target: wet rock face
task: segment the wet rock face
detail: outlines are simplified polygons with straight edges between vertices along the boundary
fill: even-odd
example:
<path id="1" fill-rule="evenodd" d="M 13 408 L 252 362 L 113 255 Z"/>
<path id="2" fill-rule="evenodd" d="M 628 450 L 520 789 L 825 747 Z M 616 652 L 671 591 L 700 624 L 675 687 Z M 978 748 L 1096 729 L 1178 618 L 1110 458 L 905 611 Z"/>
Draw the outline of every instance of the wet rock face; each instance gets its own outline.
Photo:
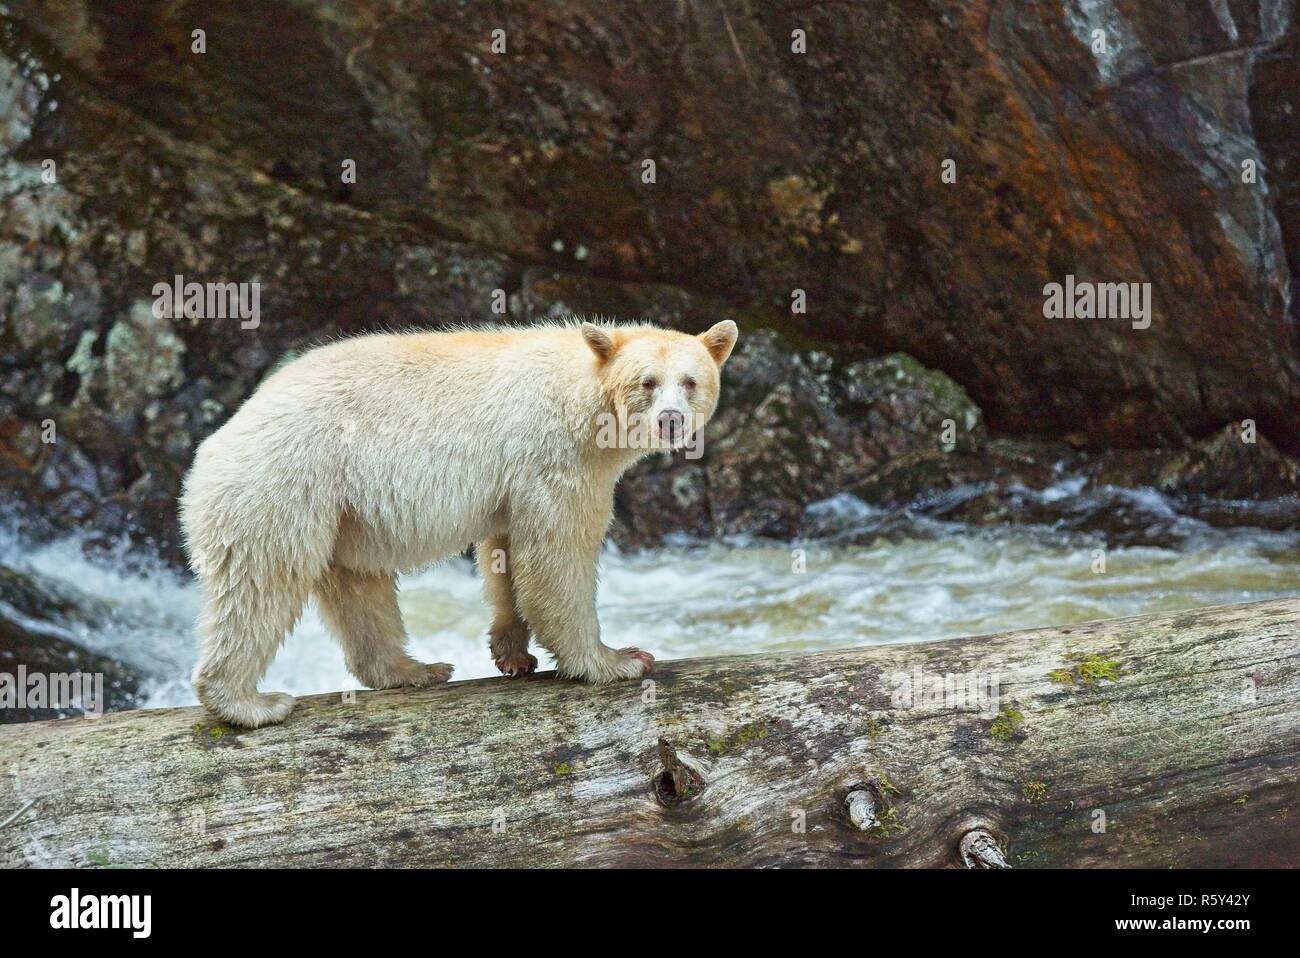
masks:
<path id="1" fill-rule="evenodd" d="M 42 630 L 31 630 L 0 613 L 0 677 L 0 698 L 6 702 L 0 709 L 0 724 L 45 720 L 85 714 L 92 703 L 96 687 L 101 691 L 103 704 L 97 708 L 101 711 L 114 711 L 139 707 L 138 678 L 116 660 L 89 652 L 75 643 Z M 83 699 L 79 693 L 84 686 L 67 684 L 68 680 L 79 683 L 82 675 L 99 676 L 97 686 L 91 684 L 89 697 Z M 70 695 L 65 689 L 77 689 Z M 25 690 L 20 698 L 19 687 Z"/>
<path id="2" fill-rule="evenodd" d="M 82 647 L 68 626 L 75 623 L 96 625 L 110 615 L 85 598 L 65 595 L 33 575 L 0 565 L 0 677 L 0 724 L 57 718 L 84 713 L 83 707 L 47 696 L 42 701 L 31 694 L 33 676 L 47 688 L 68 689 L 64 677 L 98 674 L 104 712 L 139 706 L 141 677 L 128 666 Z M 21 684 L 27 692 L 19 706 L 18 688 Z"/>
<path id="3" fill-rule="evenodd" d="M 962 458 L 935 451 L 944 418 L 974 433 L 929 368 L 963 387 L 992 430 L 1092 446 L 1181 447 L 1245 417 L 1287 452 L 1300 447 L 1300 346 L 1291 276 L 1300 265 L 1300 33 L 1292 4 L 1269 0 L 1154 5 L 1134 0 L 1016 4 L 946 0 L 884 8 L 843 5 L 613 5 L 584 1 L 503 8 L 438 0 L 257 5 L 220 0 L 102 6 L 83 0 L 16 0 L 0 27 L 0 485 L 40 527 L 125 532 L 178 560 L 174 498 L 195 446 L 236 409 L 279 355 L 339 332 L 489 318 L 498 299 L 517 323 L 569 310 L 656 320 L 695 332 L 721 317 L 783 333 L 801 352 L 766 344 L 738 356 L 705 461 L 642 467 L 620 505 L 631 542 L 673 531 L 790 533 L 808 501 L 868 482 L 891 457 L 944 475 Z M 197 282 L 259 283 L 261 323 L 153 315 L 154 287 L 179 275 Z M 1043 289 L 1070 276 L 1093 283 L 1150 283 L 1152 320 L 1046 318 Z M 901 499 L 923 476 L 899 465 L 881 496 Z M 794 290 L 806 296 L 807 312 L 791 312 Z"/>
<path id="4" fill-rule="evenodd" d="M 0 259 L 6 280 L 0 287 L 0 486 L 3 497 L 33 506 L 16 510 L 24 529 L 41 535 L 76 527 L 108 541 L 123 533 L 179 562 L 175 496 L 197 444 L 229 417 L 283 352 L 347 331 L 483 315 L 492 290 L 508 285 L 506 261 L 434 238 L 422 239 L 412 228 L 308 197 L 217 155 L 196 150 L 140 120 L 67 73 L 62 56 L 22 25 L 9 20 L 0 36 L 0 94 L 10 106 L 0 133 Z M 180 275 L 187 281 L 259 283 L 260 320 L 156 316 L 157 288 Z"/>
<path id="5" fill-rule="evenodd" d="M 14 5 L 104 96 L 182 140 L 213 149 L 230 164 L 326 199 L 531 262 L 626 280 L 669 282 L 752 309 L 819 339 L 906 351 L 964 382 L 998 428 L 1139 445 L 1204 433 L 1237 416 L 1258 415 L 1276 435 L 1297 424 L 1296 344 L 1287 320 L 1288 236 L 1293 235 L 1295 138 L 1284 135 L 1298 80 L 1292 5 L 1275 0 L 1184 3 L 1176 13 L 1135 0 L 1023 5 L 950 0 L 884 10 L 759 3 L 743 15 L 725 6 L 622 7 L 587 1 L 504 10 L 477 4 L 308 3 L 278 8 L 272 17 L 239 3 L 137 4 L 122 12 L 91 4 L 29 0 Z M 1046 320 L 1041 290 L 1069 273 L 1096 282 L 1151 282 L 1156 306 L 1151 329 L 1134 331 L 1127 320 Z M 791 290 L 806 290 L 809 313 L 790 316 Z M 191 53 L 193 29 L 205 29 L 207 53 Z M 357 161 L 356 184 L 340 181 L 343 160 Z M 1242 183 L 1244 160 L 1258 165 L 1256 182 Z M 943 160 L 954 160 L 955 184 L 941 179 Z M 655 182 L 643 182 L 643 160 L 655 161 Z"/>
<path id="6" fill-rule="evenodd" d="M 992 438 L 952 452 L 921 448 L 887 461 L 833 502 L 813 504 L 805 513 L 801 533 L 844 543 L 871 542 L 880 537 L 931 537 L 1010 523 L 1039 527 L 1049 540 L 1057 542 L 1077 536 L 1099 545 L 1176 547 L 1204 540 L 1213 527 L 1247 527 L 1280 531 L 1300 528 L 1300 464 L 1243 424 L 1235 424 L 1184 450 L 1116 450 L 1092 452 L 1057 443 Z"/>

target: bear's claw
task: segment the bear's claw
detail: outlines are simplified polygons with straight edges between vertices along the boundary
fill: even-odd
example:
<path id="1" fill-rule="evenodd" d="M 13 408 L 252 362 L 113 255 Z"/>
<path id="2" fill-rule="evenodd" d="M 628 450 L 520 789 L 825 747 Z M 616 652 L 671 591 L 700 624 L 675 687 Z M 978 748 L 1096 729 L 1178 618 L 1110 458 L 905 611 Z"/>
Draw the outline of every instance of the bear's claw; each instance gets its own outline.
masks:
<path id="1" fill-rule="evenodd" d="M 620 650 L 622 653 L 638 660 L 642 663 L 642 676 L 648 675 L 652 673 L 654 669 L 655 661 L 654 657 L 649 653 L 636 648 L 628 648 Z"/>
<path id="2" fill-rule="evenodd" d="M 536 670 L 538 662 L 535 656 L 525 652 L 505 654 L 495 660 L 496 667 L 504 674 L 510 677 L 521 677 L 531 674 Z"/>

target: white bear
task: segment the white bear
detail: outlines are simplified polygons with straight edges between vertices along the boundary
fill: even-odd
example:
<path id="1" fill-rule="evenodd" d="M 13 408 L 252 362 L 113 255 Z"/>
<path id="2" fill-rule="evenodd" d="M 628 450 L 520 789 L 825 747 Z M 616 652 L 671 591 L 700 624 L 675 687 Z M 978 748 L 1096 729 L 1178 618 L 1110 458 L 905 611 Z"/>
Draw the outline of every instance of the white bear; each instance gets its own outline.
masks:
<path id="1" fill-rule="evenodd" d="M 474 542 L 493 617 L 489 644 L 500 670 L 525 675 L 537 666 L 528 649 L 530 636 L 553 655 L 560 675 L 601 683 L 649 674 L 654 658 L 639 649 L 612 650 L 601 643 L 595 607 L 597 558 L 611 517 L 615 482 L 630 465 L 653 449 L 682 446 L 710 419 L 719 397 L 720 371 L 739 335 L 735 322 L 723 321 L 698 337 L 645 325 L 574 323 L 530 327 L 363 336 L 312 349 L 270 376 L 228 422 L 201 445 L 183 486 L 181 520 L 190 562 L 201 586 L 200 655 L 192 680 L 202 704 L 225 721 L 250 728 L 283 721 L 294 705 L 291 695 L 258 693 L 257 684 L 313 593 L 357 680 L 374 689 L 445 683 L 453 666 L 421 664 L 409 656 L 396 596 L 396 574 L 455 555 Z"/>

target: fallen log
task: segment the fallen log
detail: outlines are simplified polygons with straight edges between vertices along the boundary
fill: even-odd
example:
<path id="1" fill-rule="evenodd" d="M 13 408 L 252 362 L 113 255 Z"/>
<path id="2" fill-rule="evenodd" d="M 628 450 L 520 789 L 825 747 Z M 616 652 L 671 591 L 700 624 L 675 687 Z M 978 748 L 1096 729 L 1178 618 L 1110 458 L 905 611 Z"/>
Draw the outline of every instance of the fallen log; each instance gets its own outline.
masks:
<path id="1" fill-rule="evenodd" d="M 225 727 L 197 708 L 138 711 L 0 727 L 0 866 L 528 866 L 707 865 L 760 866 L 1285 866 L 1300 862 L 1300 602 L 1288 599 L 927 643 L 666 662 L 647 683 L 594 688 L 546 676 L 462 682 L 434 690 L 350 693 L 305 697 L 284 725 L 248 732 Z"/>

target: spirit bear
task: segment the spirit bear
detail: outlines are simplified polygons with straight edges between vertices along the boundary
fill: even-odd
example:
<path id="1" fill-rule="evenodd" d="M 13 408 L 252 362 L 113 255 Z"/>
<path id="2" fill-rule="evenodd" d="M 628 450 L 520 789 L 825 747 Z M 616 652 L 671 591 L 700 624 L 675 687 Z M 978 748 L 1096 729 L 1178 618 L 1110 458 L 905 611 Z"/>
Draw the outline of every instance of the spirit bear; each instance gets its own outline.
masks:
<path id="1" fill-rule="evenodd" d="M 353 675 L 368 687 L 426 686 L 447 681 L 453 666 L 421 663 L 409 656 L 396 594 L 396 574 L 457 554 L 474 542 L 493 617 L 488 640 L 498 668 L 509 675 L 529 674 L 537 664 L 528 651 L 530 636 L 552 654 L 560 675 L 600 683 L 648 675 L 655 660 L 640 649 L 613 650 L 601 643 L 595 607 L 597 558 L 611 517 L 615 482 L 628 467 L 652 450 L 682 447 L 712 415 L 719 397 L 720 371 L 738 339 L 737 324 L 725 320 L 697 337 L 647 325 L 569 324 L 427 333 L 367 335 L 313 349 L 269 376 L 232 418 L 200 446 L 184 484 L 180 515 L 190 562 L 201 586 L 200 655 L 192 680 L 203 706 L 230 723 L 252 728 L 283 721 L 295 703 L 287 693 L 260 693 L 256 686 L 312 594 Z"/>

